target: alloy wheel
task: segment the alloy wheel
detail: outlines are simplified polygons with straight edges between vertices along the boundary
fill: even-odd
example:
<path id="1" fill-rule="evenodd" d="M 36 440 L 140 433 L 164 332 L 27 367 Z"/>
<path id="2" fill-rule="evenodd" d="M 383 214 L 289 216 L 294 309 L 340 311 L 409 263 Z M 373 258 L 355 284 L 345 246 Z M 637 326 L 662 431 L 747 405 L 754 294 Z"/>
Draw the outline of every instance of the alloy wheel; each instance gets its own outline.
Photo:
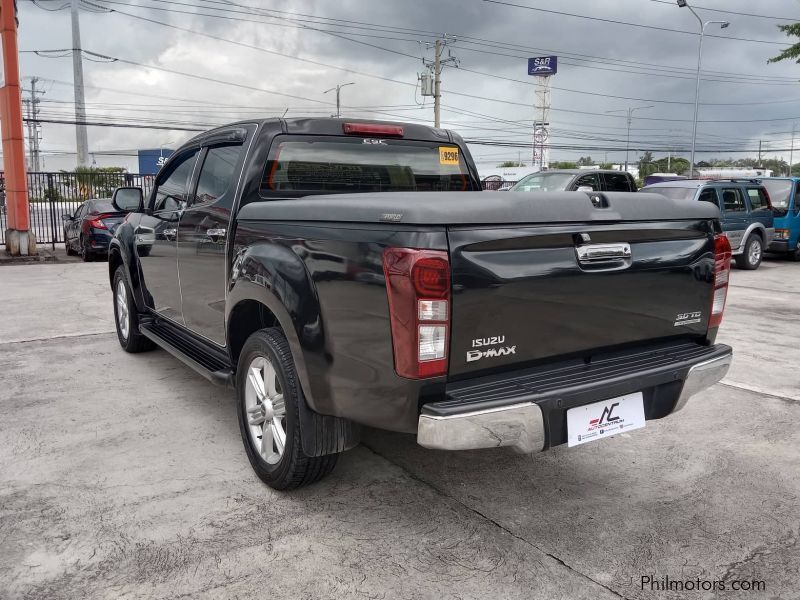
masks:
<path id="1" fill-rule="evenodd" d="M 748 259 L 751 265 L 756 265 L 760 261 L 762 253 L 761 243 L 756 239 L 750 246 Z"/>
<path id="2" fill-rule="evenodd" d="M 117 285 L 115 298 L 117 307 L 117 320 L 120 333 L 122 337 L 126 340 L 128 339 L 129 331 L 130 327 L 129 322 L 129 311 L 127 301 L 127 292 L 123 279 L 119 279 Z"/>
<path id="3" fill-rule="evenodd" d="M 258 455 L 267 463 L 273 465 L 278 463 L 283 455 L 286 442 L 286 413 L 283 392 L 274 366 L 270 360 L 265 357 L 255 357 L 248 366 L 245 390 L 245 408 L 247 416 L 250 442 Z"/>

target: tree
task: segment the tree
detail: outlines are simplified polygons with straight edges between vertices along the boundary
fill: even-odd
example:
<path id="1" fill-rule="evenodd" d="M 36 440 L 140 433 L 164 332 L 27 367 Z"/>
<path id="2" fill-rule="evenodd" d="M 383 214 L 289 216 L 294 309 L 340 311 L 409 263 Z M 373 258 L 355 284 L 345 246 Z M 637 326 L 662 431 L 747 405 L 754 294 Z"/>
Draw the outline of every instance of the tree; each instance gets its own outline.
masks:
<path id="1" fill-rule="evenodd" d="M 124 174 L 126 169 L 119 167 L 84 167 L 78 166 L 74 171 L 74 178 L 72 183 L 76 189 L 77 196 L 80 198 L 95 198 L 111 196 L 115 188 L 125 185 L 125 179 Z"/>
<path id="2" fill-rule="evenodd" d="M 796 63 L 800 63 L 800 40 L 788 48 L 784 50 L 778 55 L 767 60 L 767 63 L 773 63 L 785 60 L 794 59 Z M 790 24 L 778 25 L 778 29 L 789 37 L 800 37 L 800 23 Z"/>
<path id="3" fill-rule="evenodd" d="M 577 162 L 577 166 L 591 166 L 595 165 L 595 163 L 590 156 L 585 156 L 587 157 L 580 157 Z"/>
<path id="4" fill-rule="evenodd" d="M 577 168 L 577 164 L 575 162 L 563 161 L 556 162 L 550 163 L 549 167 L 555 169 L 573 169 Z"/>
<path id="5" fill-rule="evenodd" d="M 604 162 L 606 163 L 601 163 L 598 168 L 606 170 L 612 170 L 615 168 L 614 167 L 613 163 Z"/>
<path id="6" fill-rule="evenodd" d="M 524 166 L 522 164 L 515 161 L 505 161 L 496 166 L 499 168 L 503 168 L 518 167 Z"/>
<path id="7" fill-rule="evenodd" d="M 653 160 L 652 152 L 646 151 L 642 156 L 639 162 L 639 177 L 643 179 L 653 173 L 659 172 L 660 168 L 659 164 Z"/>

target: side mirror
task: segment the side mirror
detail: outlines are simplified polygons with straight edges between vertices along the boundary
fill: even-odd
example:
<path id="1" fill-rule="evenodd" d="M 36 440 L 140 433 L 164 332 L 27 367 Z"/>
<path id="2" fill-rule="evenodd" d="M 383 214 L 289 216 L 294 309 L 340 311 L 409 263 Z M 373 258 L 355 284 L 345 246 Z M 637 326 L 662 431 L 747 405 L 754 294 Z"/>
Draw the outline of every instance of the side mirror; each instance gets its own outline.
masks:
<path id="1" fill-rule="evenodd" d="M 74 220 L 74 217 L 70 214 L 62 214 L 61 218 L 62 218 L 63 221 L 70 221 Z"/>
<path id="2" fill-rule="evenodd" d="M 137 187 L 119 187 L 114 190 L 112 197 L 112 204 L 117 211 L 124 212 L 134 212 L 141 209 L 143 202 L 143 192 L 141 188 Z"/>
<path id="3" fill-rule="evenodd" d="M 583 192 L 591 192 L 596 191 L 590 186 L 583 185 L 578 187 L 576 191 Z"/>

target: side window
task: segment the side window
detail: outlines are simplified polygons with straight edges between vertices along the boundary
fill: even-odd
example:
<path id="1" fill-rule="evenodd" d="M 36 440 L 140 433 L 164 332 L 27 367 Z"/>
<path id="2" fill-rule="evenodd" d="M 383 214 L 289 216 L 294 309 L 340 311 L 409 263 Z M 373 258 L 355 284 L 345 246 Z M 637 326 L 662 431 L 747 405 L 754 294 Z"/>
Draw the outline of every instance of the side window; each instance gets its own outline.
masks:
<path id="1" fill-rule="evenodd" d="M 800 182 L 798 182 L 795 187 L 794 200 L 794 206 L 795 214 L 800 214 Z"/>
<path id="2" fill-rule="evenodd" d="M 621 172 L 619 173 L 604 173 L 603 176 L 605 180 L 606 187 L 606 191 L 618 192 L 630 192 L 631 191 L 630 181 L 627 174 Z"/>
<path id="3" fill-rule="evenodd" d="M 85 211 L 87 204 L 83 202 L 76 210 L 74 214 L 75 219 L 79 219 L 82 218 L 86 211 Z"/>
<path id="4" fill-rule="evenodd" d="M 161 174 L 158 179 L 153 208 L 153 212 L 181 210 L 186 207 L 188 196 L 187 188 L 193 169 L 198 150 L 193 150 L 172 164 L 168 172 Z"/>
<path id="5" fill-rule="evenodd" d="M 769 205 L 764 190 L 761 188 L 748 188 L 747 191 L 748 197 L 750 202 L 751 210 L 767 209 Z"/>
<path id="6" fill-rule="evenodd" d="M 707 188 L 702 190 L 698 198 L 699 201 L 704 201 L 712 203 L 719 206 L 719 204 L 715 190 L 712 188 Z"/>
<path id="7" fill-rule="evenodd" d="M 725 212 L 745 212 L 746 208 L 743 195 L 741 189 L 737 188 L 723 188 L 720 192 Z"/>
<path id="8" fill-rule="evenodd" d="M 212 147 L 208 149 L 198 180 L 196 192 L 192 205 L 200 205 L 214 202 L 226 194 L 230 190 L 232 194 L 235 188 L 234 171 L 243 146 L 236 146 L 226 146 Z"/>
<path id="9" fill-rule="evenodd" d="M 600 191 L 599 179 L 598 174 L 588 174 L 579 177 L 571 187 L 572 190 L 576 190 L 582 186 L 587 186 L 591 187 L 593 191 Z"/>

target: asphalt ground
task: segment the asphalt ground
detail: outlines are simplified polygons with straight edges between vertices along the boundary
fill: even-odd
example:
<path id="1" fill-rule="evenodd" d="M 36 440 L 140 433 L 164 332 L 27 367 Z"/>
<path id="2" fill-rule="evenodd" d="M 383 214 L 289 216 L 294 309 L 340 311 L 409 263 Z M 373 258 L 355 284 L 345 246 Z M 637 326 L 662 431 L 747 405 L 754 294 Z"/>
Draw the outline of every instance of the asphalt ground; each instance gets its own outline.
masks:
<path id="1" fill-rule="evenodd" d="M 422 449 L 411 436 L 367 430 L 362 445 L 344 455 L 330 478 L 292 494 L 274 492 L 253 475 L 242 448 L 231 391 L 214 387 L 164 351 L 129 356 L 119 348 L 114 331 L 106 263 L 54 263 L 0 267 L 0 598 L 511 598 L 552 600 L 562 598 L 800 598 L 800 264 L 768 259 L 757 272 L 734 271 L 720 341 L 735 347 L 734 365 L 725 381 L 696 397 L 678 415 L 648 423 L 644 429 L 570 449 L 562 446 L 546 453 L 523 457 L 506 450 L 448 453 Z M 644 576 L 657 584 L 681 581 L 685 591 L 663 590 L 641 581 Z M 756 590 L 732 591 L 737 581 Z"/>

